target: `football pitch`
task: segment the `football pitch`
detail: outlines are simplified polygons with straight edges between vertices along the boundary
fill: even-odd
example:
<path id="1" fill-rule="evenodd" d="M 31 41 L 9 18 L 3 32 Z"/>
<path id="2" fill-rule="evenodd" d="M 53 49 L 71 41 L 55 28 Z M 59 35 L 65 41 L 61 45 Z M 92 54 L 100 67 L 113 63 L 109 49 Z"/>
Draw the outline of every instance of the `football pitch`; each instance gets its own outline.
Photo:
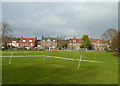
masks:
<path id="1" fill-rule="evenodd" d="M 113 53 L 109 52 L 101 51 L 96 52 L 92 51 L 91 52 L 73 51 L 3 51 L 2 54 L 2 80 L 3 84 L 118 84 L 118 58 L 114 56 L 113 57 Z"/>

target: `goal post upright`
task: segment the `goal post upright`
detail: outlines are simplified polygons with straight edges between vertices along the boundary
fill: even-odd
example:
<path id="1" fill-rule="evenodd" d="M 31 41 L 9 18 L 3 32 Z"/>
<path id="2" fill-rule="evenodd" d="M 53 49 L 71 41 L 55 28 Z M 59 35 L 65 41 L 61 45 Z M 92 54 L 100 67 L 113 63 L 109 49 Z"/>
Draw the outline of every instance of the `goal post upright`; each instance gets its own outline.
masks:
<path id="1" fill-rule="evenodd" d="M 9 63 L 10 64 L 11 64 L 11 60 L 12 58 L 13 52 L 11 52 Z"/>
<path id="2" fill-rule="evenodd" d="M 78 65 L 78 70 L 80 68 L 80 64 L 82 60 L 82 56 L 81 54 Z"/>

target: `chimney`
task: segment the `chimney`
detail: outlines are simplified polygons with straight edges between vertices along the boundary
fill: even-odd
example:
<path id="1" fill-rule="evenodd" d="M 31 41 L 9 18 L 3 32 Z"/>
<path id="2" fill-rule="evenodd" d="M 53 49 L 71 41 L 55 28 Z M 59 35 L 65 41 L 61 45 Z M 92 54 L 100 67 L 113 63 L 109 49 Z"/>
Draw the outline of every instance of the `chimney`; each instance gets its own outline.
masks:
<path id="1" fill-rule="evenodd" d="M 45 36 L 42 36 L 42 40 L 44 37 Z"/>
<path id="2" fill-rule="evenodd" d="M 73 39 L 76 39 L 75 35 Z"/>
<path id="3" fill-rule="evenodd" d="M 36 39 L 37 41 L 37 37 L 35 37 Z"/>

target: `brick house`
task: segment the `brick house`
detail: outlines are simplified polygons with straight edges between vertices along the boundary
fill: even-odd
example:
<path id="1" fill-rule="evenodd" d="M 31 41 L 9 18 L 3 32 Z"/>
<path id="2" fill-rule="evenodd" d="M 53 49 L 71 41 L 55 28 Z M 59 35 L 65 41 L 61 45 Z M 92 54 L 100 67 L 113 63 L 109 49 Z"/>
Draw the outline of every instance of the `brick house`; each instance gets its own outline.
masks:
<path id="1" fill-rule="evenodd" d="M 8 41 L 2 41 L 2 49 L 7 48 L 5 49 L 14 48 L 18 48 L 19 46 L 19 40 L 10 40 Z"/>
<path id="2" fill-rule="evenodd" d="M 47 37 L 43 37 L 42 35 L 42 38 L 40 42 L 40 48 L 43 49 L 53 50 L 57 49 L 57 42 L 58 38 Z"/>
<path id="3" fill-rule="evenodd" d="M 91 39 L 91 45 L 94 51 L 95 50 L 103 50 L 104 48 L 104 40 L 102 39 Z"/>
<path id="4" fill-rule="evenodd" d="M 68 50 L 81 50 L 80 45 L 84 43 L 83 42 L 82 39 L 78 39 L 75 37 L 71 39 L 70 37 L 67 47 Z M 90 39 L 91 43 L 91 49 L 94 50 L 103 50 L 104 48 L 104 40 L 102 39 Z"/>
<path id="5" fill-rule="evenodd" d="M 78 39 L 75 37 L 71 39 L 70 37 L 67 47 L 68 50 L 80 50 L 80 46 L 82 43 L 82 39 Z"/>
<path id="6" fill-rule="evenodd" d="M 2 46 L 1 44 L 2 48 L 2 49 L 7 48 L 8 48 L 8 46 L 10 42 L 11 41 L 2 41 Z"/>
<path id="7" fill-rule="evenodd" d="M 19 47 L 19 40 L 13 40 L 9 42 L 8 45 L 14 47 Z"/>
<path id="8" fill-rule="evenodd" d="M 37 40 L 37 38 L 21 38 L 20 43 L 20 47 L 26 48 L 24 47 L 28 48 L 27 49 L 31 47 L 33 48 L 33 47 L 37 46 L 37 42 L 36 44 Z"/>

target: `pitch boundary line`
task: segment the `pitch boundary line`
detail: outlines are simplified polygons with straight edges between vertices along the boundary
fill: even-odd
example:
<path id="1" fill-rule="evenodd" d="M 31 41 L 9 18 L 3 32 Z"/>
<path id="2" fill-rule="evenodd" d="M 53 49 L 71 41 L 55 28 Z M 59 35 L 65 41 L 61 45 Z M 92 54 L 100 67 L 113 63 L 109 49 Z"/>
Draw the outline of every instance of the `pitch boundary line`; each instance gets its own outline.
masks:
<path id="1" fill-rule="evenodd" d="M 79 61 L 79 59 L 74 59 L 61 57 L 54 56 L 42 55 L 30 55 L 28 56 L 11 56 L 14 57 L 44 57 L 42 56 L 49 57 L 56 58 L 68 60 L 74 60 Z M 82 60 L 80 61 L 91 62 L 100 63 L 104 63 L 106 62 L 99 61 L 87 60 Z M 1 57 L 10 57 L 8 56 L 0 56 Z"/>

